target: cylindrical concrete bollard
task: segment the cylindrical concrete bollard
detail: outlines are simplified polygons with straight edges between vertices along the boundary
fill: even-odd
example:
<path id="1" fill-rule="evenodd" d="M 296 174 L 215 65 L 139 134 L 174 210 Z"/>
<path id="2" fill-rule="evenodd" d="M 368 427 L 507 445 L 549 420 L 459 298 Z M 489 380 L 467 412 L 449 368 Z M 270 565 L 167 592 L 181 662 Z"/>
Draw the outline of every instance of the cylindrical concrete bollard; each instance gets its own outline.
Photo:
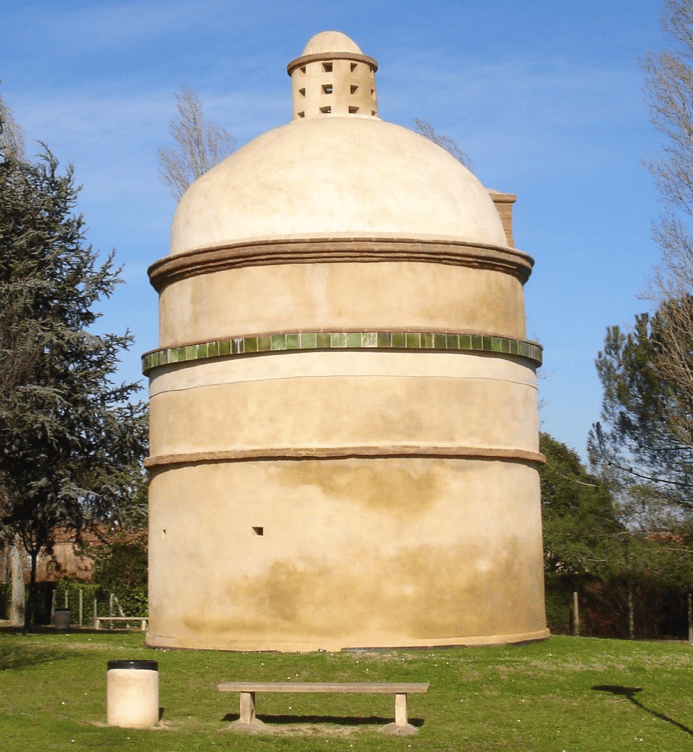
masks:
<path id="1" fill-rule="evenodd" d="M 53 622 L 56 629 L 69 629 L 71 625 L 71 620 L 70 611 L 65 609 L 56 609 L 54 613 L 54 618 Z"/>
<path id="2" fill-rule="evenodd" d="M 113 726 L 136 728 L 146 728 L 154 726 L 159 721 L 158 670 L 158 662 L 149 660 L 115 660 L 108 662 L 107 681 L 107 724 Z"/>

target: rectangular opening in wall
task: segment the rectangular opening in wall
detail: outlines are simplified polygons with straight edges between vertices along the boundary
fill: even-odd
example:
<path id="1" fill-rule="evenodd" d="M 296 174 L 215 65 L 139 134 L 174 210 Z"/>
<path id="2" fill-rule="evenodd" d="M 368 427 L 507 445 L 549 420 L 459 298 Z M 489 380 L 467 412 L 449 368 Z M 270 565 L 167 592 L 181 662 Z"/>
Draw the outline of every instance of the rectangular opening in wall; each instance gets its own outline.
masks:
<path id="1" fill-rule="evenodd" d="M 301 111 L 302 112 L 298 112 L 297 115 L 300 118 L 304 118 L 305 116 L 305 112 Z"/>
<path id="2" fill-rule="evenodd" d="M 323 70 L 326 72 L 332 72 L 333 68 L 333 67 L 332 63 L 325 62 L 321 65 L 323 65 Z"/>
<path id="3" fill-rule="evenodd" d="M 348 110 L 350 114 L 354 114 L 358 113 L 359 109 L 357 106 L 349 106 Z"/>
<path id="4" fill-rule="evenodd" d="M 306 72 L 306 66 L 301 66 L 300 69 L 299 69 L 302 74 L 305 74 Z"/>
<path id="5" fill-rule="evenodd" d="M 353 61 L 350 65 L 350 71 L 353 72 L 356 70 L 358 64 L 354 62 Z"/>
<path id="6" fill-rule="evenodd" d="M 322 87 L 322 93 L 325 94 L 331 94 L 333 91 L 333 85 L 331 84 L 323 84 Z"/>
<path id="7" fill-rule="evenodd" d="M 359 87 L 357 86 L 359 85 L 351 85 L 350 90 L 350 92 L 352 95 L 356 93 Z"/>
<path id="8" fill-rule="evenodd" d="M 166 539 L 167 532 L 166 529 L 162 529 L 161 532 L 161 538 L 162 540 Z"/>
<path id="9" fill-rule="evenodd" d="M 330 106 L 320 107 L 320 112 L 324 114 L 330 114 L 331 112 L 331 108 Z"/>
<path id="10" fill-rule="evenodd" d="M 298 91 L 298 92 L 301 96 L 305 97 L 305 88 L 300 88 Z"/>
<path id="11" fill-rule="evenodd" d="M 264 534 L 264 527 L 260 526 L 253 526 L 252 528 L 254 535 L 259 536 L 263 536 Z"/>

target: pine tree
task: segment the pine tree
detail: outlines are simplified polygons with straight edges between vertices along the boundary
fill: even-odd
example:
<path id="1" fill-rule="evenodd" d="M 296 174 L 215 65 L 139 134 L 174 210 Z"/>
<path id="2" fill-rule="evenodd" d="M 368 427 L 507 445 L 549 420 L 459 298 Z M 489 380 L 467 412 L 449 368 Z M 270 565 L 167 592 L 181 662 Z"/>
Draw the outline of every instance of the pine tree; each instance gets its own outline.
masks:
<path id="1" fill-rule="evenodd" d="M 679 303 L 672 301 L 653 315 L 643 314 L 637 315 L 632 332 L 623 332 L 618 326 L 608 327 L 603 350 L 598 353 L 596 364 L 603 391 L 601 421 L 591 430 L 588 444 L 592 463 L 601 473 L 608 473 L 611 486 L 619 491 L 620 497 L 630 496 L 639 500 L 640 511 L 636 513 L 639 528 L 658 529 L 676 527 L 693 511 L 691 492 L 693 488 L 693 442 L 690 398 L 678 379 L 665 377 L 660 366 L 671 344 L 667 321 L 667 311 Z M 642 505 L 646 499 L 649 511 L 647 515 Z M 680 362 L 685 367 L 686 358 Z"/>
<path id="2" fill-rule="evenodd" d="M 112 254 L 99 266 L 96 253 L 85 241 L 84 219 L 74 212 L 78 194 L 71 167 L 61 173 L 56 159 L 46 149 L 33 164 L 7 153 L 0 164 L 0 386 L 0 522 L 5 533 L 20 537 L 31 562 L 30 598 L 25 623 L 27 629 L 32 626 L 37 558 L 41 552 L 50 552 L 56 528 L 67 527 L 79 534 L 86 526 L 121 519 L 127 512 L 131 490 L 138 485 L 146 443 L 146 408 L 142 402 L 130 402 L 139 385 L 113 383 L 120 352 L 133 342 L 129 333 L 97 335 L 92 328 L 100 314 L 93 309 L 101 298 L 110 296 L 120 279 Z"/>

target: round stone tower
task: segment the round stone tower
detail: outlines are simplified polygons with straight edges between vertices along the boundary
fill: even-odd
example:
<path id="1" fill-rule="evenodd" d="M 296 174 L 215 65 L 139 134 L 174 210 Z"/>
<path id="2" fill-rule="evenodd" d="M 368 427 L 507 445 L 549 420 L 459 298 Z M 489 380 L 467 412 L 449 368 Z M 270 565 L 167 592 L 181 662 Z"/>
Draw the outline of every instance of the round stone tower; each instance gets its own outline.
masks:
<path id="1" fill-rule="evenodd" d="M 151 392 L 150 625 L 147 641 L 151 646 L 247 650 L 295 650 L 503 643 L 545 638 L 537 410 L 535 371 L 542 355 L 539 345 L 526 341 L 523 287 L 534 262 L 512 246 L 508 194 L 489 193 L 463 165 L 428 139 L 376 117 L 375 62 L 342 33 L 324 32 L 311 39 L 300 57 L 289 64 L 293 94 L 293 122 L 256 138 L 196 181 L 184 195 L 173 219 L 171 254 L 150 266 L 150 279 L 160 295 L 160 346 L 143 357 Z"/>

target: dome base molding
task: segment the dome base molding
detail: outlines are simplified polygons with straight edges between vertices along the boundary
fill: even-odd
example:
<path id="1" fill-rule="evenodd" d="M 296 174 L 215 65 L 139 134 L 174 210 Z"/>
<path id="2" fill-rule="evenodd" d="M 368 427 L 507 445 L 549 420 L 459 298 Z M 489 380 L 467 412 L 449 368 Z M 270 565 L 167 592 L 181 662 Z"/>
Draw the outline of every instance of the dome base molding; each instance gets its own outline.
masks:
<path id="1" fill-rule="evenodd" d="M 188 251 L 161 259 L 150 266 L 148 272 L 151 284 L 159 292 L 169 284 L 190 277 L 243 267 L 288 264 L 344 263 L 425 262 L 499 271 L 514 276 L 524 285 L 531 273 L 534 260 L 527 254 L 512 248 L 453 239 L 434 238 L 356 237 L 261 239 L 216 246 Z"/>

